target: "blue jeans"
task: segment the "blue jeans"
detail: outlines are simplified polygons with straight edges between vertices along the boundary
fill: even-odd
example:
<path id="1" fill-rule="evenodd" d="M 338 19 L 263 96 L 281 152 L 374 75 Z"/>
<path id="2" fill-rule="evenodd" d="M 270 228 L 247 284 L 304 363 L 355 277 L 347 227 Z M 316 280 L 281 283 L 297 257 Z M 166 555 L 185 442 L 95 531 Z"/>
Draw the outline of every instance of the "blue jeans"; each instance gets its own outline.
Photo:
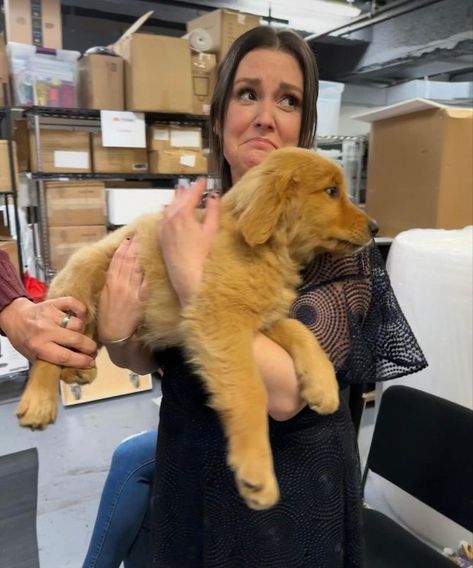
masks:
<path id="1" fill-rule="evenodd" d="M 149 548 L 149 509 L 151 486 L 153 481 L 157 432 L 151 431 L 139 434 L 122 442 L 114 451 L 110 468 L 102 494 L 93 533 L 83 568 L 118 568 L 123 560 L 125 568 L 143 568 L 146 564 Z"/>

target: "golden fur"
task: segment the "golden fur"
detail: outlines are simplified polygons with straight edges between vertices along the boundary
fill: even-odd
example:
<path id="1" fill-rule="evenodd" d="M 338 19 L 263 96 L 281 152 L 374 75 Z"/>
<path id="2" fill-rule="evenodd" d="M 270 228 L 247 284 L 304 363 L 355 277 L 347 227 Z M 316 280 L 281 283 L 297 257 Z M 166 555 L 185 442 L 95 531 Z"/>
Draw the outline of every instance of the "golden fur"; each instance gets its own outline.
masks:
<path id="1" fill-rule="evenodd" d="M 267 394 L 253 357 L 252 346 L 255 331 L 261 331 L 288 351 L 293 359 L 302 395 L 312 409 L 320 413 L 332 413 L 338 408 L 338 387 L 333 367 L 312 333 L 301 323 L 286 316 L 295 297 L 301 269 L 319 252 L 351 253 L 367 244 L 371 239 L 368 217 L 351 203 L 346 193 L 342 172 L 336 164 L 309 150 L 287 148 L 272 152 L 264 162 L 250 170 L 222 199 L 222 216 L 218 236 L 205 263 L 203 280 L 191 304 L 183 312 L 168 278 L 157 242 L 158 213 L 147 215 L 112 233 L 102 240 L 77 252 L 51 283 L 49 297 L 72 296 L 84 303 L 87 309 L 86 333 L 97 341 L 96 324 L 97 303 L 112 255 L 124 238 L 135 233 L 139 235 L 140 259 L 150 291 L 143 322 L 135 333 L 145 346 L 158 350 L 177 345 L 182 346 L 202 379 L 210 397 L 209 403 L 219 414 L 228 442 L 228 463 L 234 472 L 238 490 L 249 506 L 255 509 L 267 508 L 276 503 L 279 497 L 268 436 Z M 95 377 L 96 370 L 73 370 L 38 361 L 33 366 L 26 389 L 17 409 L 20 425 L 42 429 L 55 420 L 59 377 L 68 382 L 90 383 Z"/>

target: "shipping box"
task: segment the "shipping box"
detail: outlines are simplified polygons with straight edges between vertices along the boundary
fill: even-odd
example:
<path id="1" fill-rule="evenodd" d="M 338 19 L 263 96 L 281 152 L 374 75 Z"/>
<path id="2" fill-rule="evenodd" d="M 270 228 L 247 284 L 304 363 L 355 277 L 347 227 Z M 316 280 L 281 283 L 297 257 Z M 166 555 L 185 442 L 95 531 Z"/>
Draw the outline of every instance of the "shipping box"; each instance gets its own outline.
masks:
<path id="1" fill-rule="evenodd" d="M 85 245 L 96 242 L 103 238 L 106 234 L 106 229 L 105 225 L 100 225 L 94 226 L 91 225 L 87 226 L 49 227 L 50 263 L 53 270 L 58 270 L 63 268 L 70 256 Z"/>
<path id="2" fill-rule="evenodd" d="M 134 111 L 146 111 L 188 113 L 192 113 L 193 104 L 190 50 L 186 39 L 135 32 L 153 12 L 149 12 L 132 25 L 113 46 L 114 50 L 125 60 L 125 95 L 126 109 Z"/>
<path id="3" fill-rule="evenodd" d="M 372 123 L 369 146 L 366 210 L 379 224 L 381 236 L 394 237 L 401 231 L 413 228 L 429 228 L 458 229 L 473 224 L 473 109 L 453 108 L 422 99 L 414 99 L 354 117 Z"/>
<path id="4" fill-rule="evenodd" d="M 27 122 L 26 120 L 15 120 L 13 124 L 14 132 L 13 134 L 16 146 L 16 150 L 18 162 L 18 170 L 21 172 L 30 170 L 29 145 L 29 134 Z"/>
<path id="5" fill-rule="evenodd" d="M 55 226 L 102 225 L 106 223 L 105 212 L 105 191 L 104 184 L 97 181 L 92 180 L 81 182 L 46 182 L 45 187 L 47 214 L 48 226 L 51 227 Z"/>
<path id="6" fill-rule="evenodd" d="M 200 28 L 205 30 L 210 36 L 212 43 L 211 52 L 217 53 L 218 61 L 222 60 L 232 43 L 240 36 L 247 31 L 260 25 L 260 16 L 227 9 L 218 9 L 187 22 L 187 32 Z"/>
<path id="7" fill-rule="evenodd" d="M 6 252 L 11 262 L 16 269 L 18 274 L 20 275 L 18 254 L 17 241 L 6 236 L 0 236 L 0 250 Z"/>
<path id="8" fill-rule="evenodd" d="M 198 126 L 172 125 L 165 124 L 151 124 L 147 130 L 147 146 L 148 150 L 183 149 L 202 150 L 202 128 Z"/>
<path id="9" fill-rule="evenodd" d="M 56 49 L 62 49 L 62 35 L 61 4 L 61 0 L 5 0 L 4 4 L 5 10 L 5 23 L 8 42 L 15 42 Z"/>
<path id="10" fill-rule="evenodd" d="M 203 155 L 201 151 L 169 149 L 171 150 L 162 150 L 149 152 L 149 165 L 150 173 L 173 174 L 206 174 L 208 170 L 207 157 Z"/>
<path id="11" fill-rule="evenodd" d="M 123 61 L 120 57 L 100 54 L 88 54 L 81 58 L 78 63 L 78 93 L 79 107 L 91 109 L 118 110 L 124 110 L 125 106 L 124 101 L 124 76 Z"/>
<path id="12" fill-rule="evenodd" d="M 40 155 L 41 163 L 37 165 L 36 146 L 35 137 L 33 132 L 29 131 L 30 158 L 32 171 L 38 171 L 52 173 L 56 172 L 67 173 L 91 173 L 90 144 L 89 133 L 80 131 L 58 130 L 54 130 L 42 129 L 40 137 Z"/>
<path id="13" fill-rule="evenodd" d="M 10 171 L 10 161 L 8 147 L 8 142 L 5 140 L 0 140 L 0 193 L 11 192 L 12 190 L 12 177 Z M 16 146 L 15 142 L 12 142 L 12 146 L 14 162 L 15 175 L 17 190 L 19 186 L 18 167 L 16 153 Z"/>
<path id="14" fill-rule="evenodd" d="M 103 147 L 102 142 L 102 138 L 100 133 L 92 133 L 93 172 L 98 173 L 136 173 L 148 171 L 148 165 L 146 148 Z"/>
<path id="15" fill-rule="evenodd" d="M 193 113 L 197 115 L 208 115 L 210 111 L 210 104 L 216 80 L 217 72 L 217 59 L 215 54 L 209 53 L 192 53 L 191 57 L 192 69 L 193 103 Z"/>

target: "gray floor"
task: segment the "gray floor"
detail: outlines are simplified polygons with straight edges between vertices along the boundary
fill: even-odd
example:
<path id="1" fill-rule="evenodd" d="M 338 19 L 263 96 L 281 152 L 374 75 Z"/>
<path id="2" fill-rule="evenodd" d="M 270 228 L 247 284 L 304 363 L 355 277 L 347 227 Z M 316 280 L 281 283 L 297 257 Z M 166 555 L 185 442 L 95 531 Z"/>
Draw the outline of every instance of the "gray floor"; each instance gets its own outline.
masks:
<path id="1" fill-rule="evenodd" d="M 41 568 L 81 568 L 95 518 L 99 499 L 113 450 L 121 440 L 135 433 L 156 427 L 158 419 L 158 407 L 151 401 L 160 395 L 159 386 L 156 382 L 153 391 L 61 409 L 56 423 L 43 432 L 33 432 L 19 427 L 13 414 L 16 403 L 0 404 L 0 456 L 32 447 L 37 447 L 39 455 L 38 508 L 37 526 Z"/>
<path id="2" fill-rule="evenodd" d="M 42 432 L 32 432 L 19 427 L 13 414 L 16 403 L 0 404 L 0 455 L 37 446 L 39 454 L 38 534 L 41 568 L 80 568 L 85 554 L 95 518 L 98 502 L 114 448 L 126 437 L 157 425 L 158 407 L 151 400 L 160 396 L 159 384 L 155 382 L 154 391 L 61 409 L 56 424 Z M 368 408 L 364 414 L 359 439 L 361 459 L 365 462 L 373 427 L 374 411 Z"/>

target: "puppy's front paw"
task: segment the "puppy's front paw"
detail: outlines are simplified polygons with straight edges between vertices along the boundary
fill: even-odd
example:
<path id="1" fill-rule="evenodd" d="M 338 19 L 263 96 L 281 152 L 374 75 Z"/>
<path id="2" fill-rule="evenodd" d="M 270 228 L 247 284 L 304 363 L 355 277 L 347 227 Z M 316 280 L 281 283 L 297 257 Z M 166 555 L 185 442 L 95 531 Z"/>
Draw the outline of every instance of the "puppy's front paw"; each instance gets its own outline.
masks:
<path id="1" fill-rule="evenodd" d="M 308 404 L 310 408 L 320 414 L 329 414 L 335 412 L 339 406 L 339 389 L 333 365 L 327 361 L 325 365 L 321 366 L 312 374 L 306 374 L 300 378 L 301 388 L 301 395 Z"/>
<path id="2" fill-rule="evenodd" d="M 55 422 L 57 414 L 57 392 L 38 392 L 31 396 L 26 390 L 15 410 L 15 414 L 19 420 L 19 424 L 23 427 L 27 427 L 33 430 L 43 430 L 50 424 Z"/>
<path id="3" fill-rule="evenodd" d="M 227 462 L 230 468 L 234 471 L 235 479 L 239 493 L 249 507 L 254 510 L 263 510 L 271 507 L 276 504 L 279 499 L 279 490 L 273 469 L 271 452 L 269 446 L 260 445 L 259 450 L 256 446 L 254 438 L 249 446 L 241 440 L 237 443 L 232 444 L 233 448 L 229 452 Z"/>
<path id="4" fill-rule="evenodd" d="M 97 368 L 85 369 L 80 369 L 68 368 L 64 367 L 61 371 L 60 379 L 65 382 L 69 384 L 77 383 L 81 385 L 85 384 L 89 384 L 95 380 L 97 373 Z"/>

